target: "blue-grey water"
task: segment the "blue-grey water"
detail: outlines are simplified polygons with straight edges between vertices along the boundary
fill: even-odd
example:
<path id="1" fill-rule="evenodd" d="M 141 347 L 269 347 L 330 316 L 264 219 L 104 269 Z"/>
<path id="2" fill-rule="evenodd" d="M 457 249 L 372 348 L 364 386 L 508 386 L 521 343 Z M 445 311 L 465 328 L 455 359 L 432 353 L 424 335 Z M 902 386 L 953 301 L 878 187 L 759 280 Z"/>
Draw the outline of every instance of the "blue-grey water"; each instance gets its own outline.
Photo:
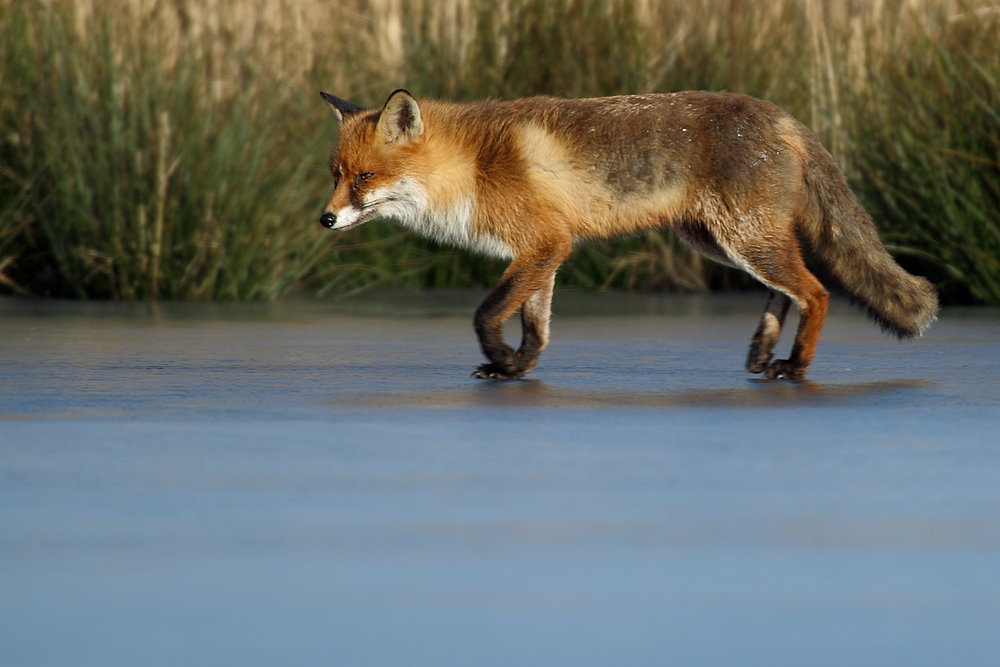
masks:
<path id="1" fill-rule="evenodd" d="M 979 666 L 1000 665 L 1000 310 L 947 308 L 924 338 L 904 344 L 884 337 L 860 315 L 840 303 L 833 307 L 807 383 L 770 383 L 749 378 L 740 369 L 765 296 L 662 296 L 556 293 L 552 343 L 528 381 L 501 383 L 467 377 L 481 361 L 470 323 L 479 293 L 378 293 L 333 302 L 304 299 L 275 304 L 137 304 L 0 301 L 0 665 L 359 665 Z"/>

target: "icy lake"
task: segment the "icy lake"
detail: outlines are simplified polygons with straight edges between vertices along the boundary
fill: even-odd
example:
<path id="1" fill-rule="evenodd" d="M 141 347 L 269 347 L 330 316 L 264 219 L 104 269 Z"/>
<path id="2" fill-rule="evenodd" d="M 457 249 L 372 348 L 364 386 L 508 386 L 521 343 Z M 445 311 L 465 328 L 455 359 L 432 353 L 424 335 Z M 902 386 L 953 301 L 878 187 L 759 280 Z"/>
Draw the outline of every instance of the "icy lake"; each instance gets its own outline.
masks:
<path id="1" fill-rule="evenodd" d="M 468 376 L 481 361 L 470 320 L 481 293 L 374 292 L 338 301 L 297 299 L 271 304 L 135 304 L 0 300 L 0 665 L 226 665 L 465 666 L 472 665 L 995 666 L 1000 658 L 1000 309 L 947 308 L 922 340 L 891 341 L 844 303 L 834 303 L 808 381 L 771 383 L 747 377 L 741 366 L 766 295 L 682 296 L 556 292 L 552 342 L 527 381 L 483 382 Z M 778 353 L 787 354 L 792 331 L 785 331 Z"/>

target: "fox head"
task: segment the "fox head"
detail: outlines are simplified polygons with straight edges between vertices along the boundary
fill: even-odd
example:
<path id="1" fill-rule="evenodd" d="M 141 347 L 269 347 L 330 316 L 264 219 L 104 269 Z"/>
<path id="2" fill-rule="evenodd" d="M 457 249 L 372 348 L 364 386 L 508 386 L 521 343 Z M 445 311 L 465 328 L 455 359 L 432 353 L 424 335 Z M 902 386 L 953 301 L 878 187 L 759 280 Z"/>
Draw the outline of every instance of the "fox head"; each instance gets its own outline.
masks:
<path id="1" fill-rule="evenodd" d="M 416 101 L 407 91 L 400 89 L 391 94 L 382 109 L 366 109 L 326 93 L 320 93 L 340 125 L 340 137 L 330 160 L 330 167 L 334 180 L 334 192 L 320 218 L 321 226 L 344 232 L 376 218 L 403 219 L 421 206 L 421 190 L 407 185 L 406 174 L 412 173 L 412 162 L 423 138 L 424 126 L 419 106 Z"/>

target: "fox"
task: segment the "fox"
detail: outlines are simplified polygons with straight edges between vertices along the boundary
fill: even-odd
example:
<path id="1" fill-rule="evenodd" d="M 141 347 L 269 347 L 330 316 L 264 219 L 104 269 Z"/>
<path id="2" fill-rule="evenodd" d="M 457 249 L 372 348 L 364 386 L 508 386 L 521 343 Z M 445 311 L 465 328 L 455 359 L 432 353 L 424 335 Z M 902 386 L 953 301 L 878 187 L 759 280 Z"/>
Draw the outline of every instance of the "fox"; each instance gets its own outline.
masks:
<path id="1" fill-rule="evenodd" d="M 885 332 L 902 339 L 920 336 L 938 316 L 938 296 L 931 283 L 902 269 L 884 247 L 874 221 L 852 191 L 842 170 L 814 133 L 775 104 L 738 93 L 693 91 L 580 99 L 539 96 L 506 101 L 452 102 L 420 98 L 400 88 L 392 93 L 381 108 L 367 108 L 326 93 L 320 93 L 340 126 L 329 164 L 335 188 L 319 219 L 324 228 L 346 232 L 374 219 L 386 219 L 438 242 L 510 262 L 502 277 L 475 312 L 474 329 L 486 361 L 471 376 L 483 379 L 519 379 L 533 369 L 549 341 L 552 297 L 557 270 L 578 244 L 670 228 L 682 242 L 713 261 L 746 271 L 768 289 L 768 299 L 746 356 L 745 371 L 773 380 L 801 380 L 807 376 L 827 312 L 830 293 L 816 275 L 847 295 Z M 773 350 L 793 301 L 800 318 L 789 358 L 774 360 Z M 519 309 L 522 326 L 521 345 L 515 350 L 504 342 L 502 324 Z"/>

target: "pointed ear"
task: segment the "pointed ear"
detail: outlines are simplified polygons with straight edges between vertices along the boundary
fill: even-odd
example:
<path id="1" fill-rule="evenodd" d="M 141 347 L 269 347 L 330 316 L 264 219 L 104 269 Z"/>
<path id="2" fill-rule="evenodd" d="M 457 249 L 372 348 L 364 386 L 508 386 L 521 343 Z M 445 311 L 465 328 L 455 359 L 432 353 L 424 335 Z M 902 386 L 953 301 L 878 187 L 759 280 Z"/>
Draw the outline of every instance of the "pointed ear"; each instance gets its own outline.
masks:
<path id="1" fill-rule="evenodd" d="M 424 128 L 420 110 L 416 100 L 405 90 L 399 89 L 392 93 L 384 105 L 379 118 L 376 130 L 388 143 L 406 143 L 418 141 L 423 134 Z"/>
<path id="2" fill-rule="evenodd" d="M 363 111 L 363 107 L 353 103 L 328 94 L 324 92 L 319 93 L 328 106 L 339 123 L 343 123 L 344 116 Z"/>

